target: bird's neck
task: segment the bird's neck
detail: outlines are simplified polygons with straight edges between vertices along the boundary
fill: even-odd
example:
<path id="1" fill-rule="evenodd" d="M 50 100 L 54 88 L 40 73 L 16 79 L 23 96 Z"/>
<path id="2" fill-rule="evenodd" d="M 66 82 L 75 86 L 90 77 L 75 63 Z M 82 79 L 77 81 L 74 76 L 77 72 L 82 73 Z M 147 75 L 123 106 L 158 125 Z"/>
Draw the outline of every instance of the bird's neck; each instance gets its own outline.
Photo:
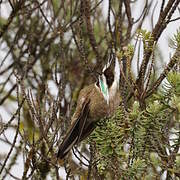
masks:
<path id="1" fill-rule="evenodd" d="M 115 81 L 114 81 L 112 85 L 109 89 L 109 96 L 110 100 L 114 98 L 116 94 L 119 90 L 119 82 Z"/>
<path id="2" fill-rule="evenodd" d="M 116 94 L 118 90 L 119 92 L 119 88 L 120 74 L 120 66 L 117 56 L 115 62 L 114 77 L 114 81 L 112 85 L 109 89 L 109 91 L 110 99 L 112 99 Z"/>

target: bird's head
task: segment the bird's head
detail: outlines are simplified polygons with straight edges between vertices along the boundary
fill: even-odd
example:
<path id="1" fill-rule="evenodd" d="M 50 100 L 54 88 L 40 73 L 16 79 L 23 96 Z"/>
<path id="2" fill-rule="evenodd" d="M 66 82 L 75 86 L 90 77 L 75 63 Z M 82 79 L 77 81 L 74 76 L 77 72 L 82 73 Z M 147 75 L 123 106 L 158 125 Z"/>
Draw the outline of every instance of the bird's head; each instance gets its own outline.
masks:
<path id="1" fill-rule="evenodd" d="M 108 91 L 112 88 L 116 89 L 115 90 L 119 89 L 120 72 L 120 66 L 119 61 L 117 57 L 114 57 L 110 56 L 110 57 L 107 64 L 104 67 L 101 75 L 99 75 L 98 82 L 96 84 L 100 90 L 104 97 L 107 102 L 108 105 L 109 103 L 110 91 Z"/>

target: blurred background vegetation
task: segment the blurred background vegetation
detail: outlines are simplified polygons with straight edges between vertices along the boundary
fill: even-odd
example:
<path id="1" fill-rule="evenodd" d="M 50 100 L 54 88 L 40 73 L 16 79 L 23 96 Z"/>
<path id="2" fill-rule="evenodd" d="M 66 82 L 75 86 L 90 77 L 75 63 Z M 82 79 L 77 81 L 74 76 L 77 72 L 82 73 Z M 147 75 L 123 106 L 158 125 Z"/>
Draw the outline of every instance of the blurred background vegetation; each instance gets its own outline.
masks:
<path id="1" fill-rule="evenodd" d="M 180 10 L 180 0 L 164 0 L 160 1 L 150 0 L 121 0 L 117 1 L 113 0 L 60 0 L 0 0 L 0 102 L 1 110 L 0 127 L 0 142 L 8 147 L 0 155 L 0 179 L 120 179 L 180 179 L 180 174 L 180 73 L 180 28 L 179 24 Z M 70 124 L 70 118 L 74 111 L 79 92 L 84 86 L 97 81 L 97 72 L 101 71 L 108 59 L 110 53 L 114 51 L 123 62 L 121 70 L 121 103 L 115 115 L 109 119 L 100 120 L 96 129 L 88 139 L 73 149 L 72 153 L 68 155 L 63 163 L 58 164 L 56 160 L 56 152 Z M 170 44 L 173 52 L 165 63 L 158 43 L 159 39 L 170 24 L 176 22 L 177 33 L 171 35 Z M 13 168 L 20 165 L 19 156 L 22 160 L 23 168 L 21 172 L 14 172 Z M 152 29 L 144 29 L 143 25 L 148 16 Z M 138 7 L 140 1 L 142 6 L 139 15 L 133 16 Z M 174 16 L 175 11 L 178 16 Z"/>

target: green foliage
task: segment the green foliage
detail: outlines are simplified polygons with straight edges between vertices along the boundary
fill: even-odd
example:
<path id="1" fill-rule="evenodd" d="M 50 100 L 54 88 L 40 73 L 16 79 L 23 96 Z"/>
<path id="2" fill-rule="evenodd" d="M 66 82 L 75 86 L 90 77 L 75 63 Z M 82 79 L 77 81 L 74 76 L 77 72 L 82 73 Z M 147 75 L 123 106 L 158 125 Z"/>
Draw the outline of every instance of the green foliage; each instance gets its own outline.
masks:
<path id="1" fill-rule="evenodd" d="M 117 175 L 117 171 L 119 173 L 118 177 L 122 179 L 141 179 L 143 176 L 145 179 L 154 178 L 160 178 L 160 171 L 171 169 L 172 174 L 178 171 L 179 165 L 179 157 L 177 151 L 175 151 L 175 146 L 177 149 L 179 142 L 179 124 L 180 88 L 180 73 L 174 72 L 169 74 L 167 80 L 168 82 L 163 85 L 163 88 L 146 101 L 147 106 L 145 110 L 141 110 L 138 101 L 134 102 L 125 115 L 121 108 L 117 110 L 116 114 L 110 118 L 101 120 L 93 134 L 91 136 L 91 140 L 95 142 L 97 151 L 96 156 L 98 171 L 107 178 L 111 174 Z M 169 156 L 167 150 L 175 152 L 173 159 L 177 166 L 171 166 L 167 164 L 164 167 L 164 163 L 168 161 Z M 169 139 L 168 137 L 175 137 Z"/>
<path id="2" fill-rule="evenodd" d="M 168 82 L 170 83 L 171 87 L 173 87 L 171 90 L 172 94 L 173 92 L 174 94 L 179 96 L 180 94 L 180 76 L 178 72 L 174 72 L 172 73 L 173 72 L 169 73 L 167 79 L 168 77 Z"/>
<path id="3" fill-rule="evenodd" d="M 140 36 L 145 40 L 148 41 L 150 39 L 152 39 L 151 32 L 148 31 L 144 29 L 139 29 L 138 34 Z"/>
<path id="4" fill-rule="evenodd" d="M 7 23 L 7 20 L 5 18 L 1 17 L 0 18 L 0 28 L 3 28 L 1 27 Z"/>
<path id="5" fill-rule="evenodd" d="M 52 0 L 53 10 L 54 8 L 54 13 L 57 15 L 60 4 L 60 1 L 56 0 Z"/>
<path id="6" fill-rule="evenodd" d="M 130 57 L 131 58 L 133 56 L 134 52 L 134 46 L 130 44 L 128 44 L 127 48 L 124 54 L 126 57 Z"/>
<path id="7" fill-rule="evenodd" d="M 153 42 L 153 38 L 151 32 L 146 30 L 140 29 L 137 34 L 138 39 L 139 37 L 142 38 L 143 43 L 144 47 L 145 52 L 146 51 L 150 49 L 150 48 L 154 48 L 151 46 L 149 46 L 149 42 L 151 44 Z"/>
<path id="8" fill-rule="evenodd" d="M 170 39 L 170 45 L 172 48 L 179 49 L 180 47 L 180 29 L 178 29 L 176 34 L 174 34 L 173 38 Z"/>

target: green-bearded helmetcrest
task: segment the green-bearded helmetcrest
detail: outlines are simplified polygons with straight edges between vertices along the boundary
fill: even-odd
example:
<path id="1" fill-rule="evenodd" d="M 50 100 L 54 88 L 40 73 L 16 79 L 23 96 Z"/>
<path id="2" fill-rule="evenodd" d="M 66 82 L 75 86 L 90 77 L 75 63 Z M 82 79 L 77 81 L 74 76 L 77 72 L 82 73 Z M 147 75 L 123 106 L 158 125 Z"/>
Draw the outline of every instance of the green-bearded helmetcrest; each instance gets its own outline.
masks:
<path id="1" fill-rule="evenodd" d="M 119 61 L 117 57 L 104 66 L 102 73 L 99 77 L 97 82 L 86 87 L 81 90 L 78 99 L 76 109 L 72 117 L 71 125 L 64 139 L 59 148 L 57 155 L 58 159 L 63 159 L 73 146 L 78 143 L 84 139 L 94 130 L 96 125 L 96 121 L 100 120 L 102 118 L 112 115 L 115 111 L 119 105 L 120 101 L 119 85 L 120 75 L 120 65 Z"/>

